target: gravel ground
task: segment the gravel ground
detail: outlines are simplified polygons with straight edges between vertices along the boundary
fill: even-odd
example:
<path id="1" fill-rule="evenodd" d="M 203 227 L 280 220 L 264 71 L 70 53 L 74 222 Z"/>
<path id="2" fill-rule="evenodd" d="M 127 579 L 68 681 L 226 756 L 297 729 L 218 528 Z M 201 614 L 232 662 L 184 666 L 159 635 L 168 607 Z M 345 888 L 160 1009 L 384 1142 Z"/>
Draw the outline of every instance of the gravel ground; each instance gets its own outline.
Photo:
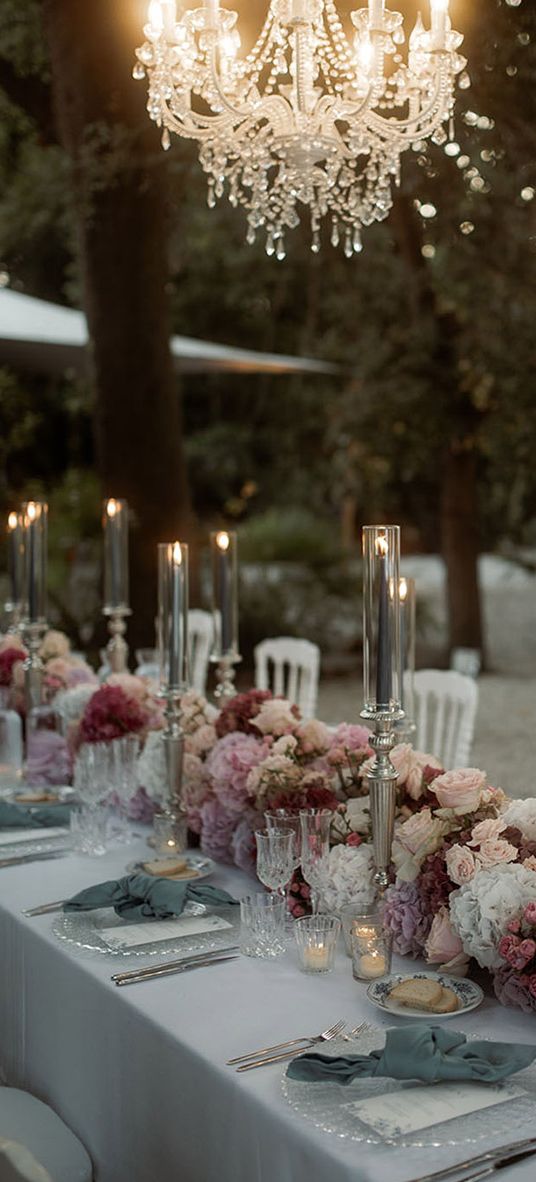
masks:
<path id="1" fill-rule="evenodd" d="M 536 796 L 536 775 L 533 740 L 536 723 L 536 677 L 517 678 L 490 674 L 482 676 L 478 681 L 479 701 L 471 763 L 475 766 L 485 769 L 492 784 L 501 787 L 511 795 L 521 797 Z M 335 724 L 341 721 L 358 721 L 362 698 L 362 682 L 354 678 L 334 678 L 320 683 L 317 715 L 327 723 Z"/>

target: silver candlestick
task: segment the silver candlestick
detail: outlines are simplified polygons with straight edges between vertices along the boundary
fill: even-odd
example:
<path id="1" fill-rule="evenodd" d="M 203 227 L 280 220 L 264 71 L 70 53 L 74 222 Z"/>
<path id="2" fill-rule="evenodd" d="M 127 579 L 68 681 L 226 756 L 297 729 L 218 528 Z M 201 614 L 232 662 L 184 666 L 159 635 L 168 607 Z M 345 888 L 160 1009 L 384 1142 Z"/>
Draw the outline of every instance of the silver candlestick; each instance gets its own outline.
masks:
<path id="1" fill-rule="evenodd" d="M 184 734 L 181 724 L 180 700 L 173 691 L 168 691 L 165 712 L 166 726 L 162 734 L 162 741 L 164 745 L 166 769 L 166 796 L 162 813 L 167 817 L 172 827 L 175 850 L 183 850 L 186 846 L 187 816 L 182 794 L 184 753 Z"/>
<path id="2" fill-rule="evenodd" d="M 389 883 L 389 873 L 396 807 L 396 786 L 398 774 L 390 758 L 390 752 L 399 740 L 394 726 L 404 718 L 403 710 L 394 709 L 387 712 L 379 711 L 372 719 L 369 711 L 363 710 L 362 716 L 373 722 L 375 729 L 369 741 L 375 753 L 375 760 L 366 774 L 369 783 L 370 805 L 375 872 L 374 881 L 380 894 L 383 894 Z"/>
<path id="3" fill-rule="evenodd" d="M 24 639 L 28 654 L 23 663 L 26 712 L 27 717 L 32 709 L 42 704 L 42 690 L 44 667 L 39 651 L 46 626 L 43 622 L 25 622 L 24 627 Z"/>
<path id="4" fill-rule="evenodd" d="M 127 662 L 129 649 L 124 637 L 126 630 L 126 619 L 132 614 L 130 609 L 125 607 L 105 608 L 103 613 L 108 620 L 108 630 L 110 634 L 110 639 L 106 647 L 107 659 L 112 673 L 121 673 L 127 671 L 128 667 Z"/>
<path id="5" fill-rule="evenodd" d="M 237 691 L 234 684 L 235 676 L 235 665 L 241 661 L 241 656 L 232 654 L 230 655 L 225 655 L 215 658 L 216 670 L 216 687 L 214 691 L 214 698 L 218 706 L 222 707 L 236 695 Z"/>

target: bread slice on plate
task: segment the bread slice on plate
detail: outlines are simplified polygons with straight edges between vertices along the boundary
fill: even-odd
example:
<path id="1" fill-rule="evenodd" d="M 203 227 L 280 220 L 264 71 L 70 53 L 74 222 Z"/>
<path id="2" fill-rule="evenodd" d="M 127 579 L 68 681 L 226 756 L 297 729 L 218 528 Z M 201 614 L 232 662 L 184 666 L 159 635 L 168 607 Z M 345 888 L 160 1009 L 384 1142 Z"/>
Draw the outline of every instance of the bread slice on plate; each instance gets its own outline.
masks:
<path id="1" fill-rule="evenodd" d="M 149 874 L 161 877 L 180 877 L 185 875 L 192 876 L 192 869 L 184 858 L 162 858 L 160 859 L 143 863 L 144 870 Z"/>
<path id="2" fill-rule="evenodd" d="M 409 1009 L 424 1011 L 438 1014 L 454 1012 L 458 1009 L 458 1000 L 454 991 L 447 987 L 442 986 L 439 982 L 428 978 L 408 978 L 392 988 L 388 998 Z"/>

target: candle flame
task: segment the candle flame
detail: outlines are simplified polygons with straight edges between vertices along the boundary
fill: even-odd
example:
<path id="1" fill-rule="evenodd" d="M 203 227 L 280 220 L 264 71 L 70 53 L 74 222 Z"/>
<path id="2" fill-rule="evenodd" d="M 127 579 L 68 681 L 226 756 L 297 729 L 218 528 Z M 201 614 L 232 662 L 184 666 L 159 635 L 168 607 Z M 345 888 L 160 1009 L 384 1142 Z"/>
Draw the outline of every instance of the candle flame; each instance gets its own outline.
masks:
<path id="1" fill-rule="evenodd" d="M 225 531 L 219 531 L 216 535 L 216 543 L 219 549 L 224 552 L 228 550 L 230 543 L 230 539 L 229 534 Z"/>
<path id="2" fill-rule="evenodd" d="M 106 511 L 107 515 L 111 518 L 115 517 L 117 513 L 119 508 L 118 503 L 115 498 L 110 498 L 106 503 Z"/>
<path id="3" fill-rule="evenodd" d="M 182 553 L 181 546 L 180 542 L 173 543 L 172 556 L 173 563 L 176 565 L 182 565 Z"/>
<path id="4" fill-rule="evenodd" d="M 27 519 L 31 522 L 35 521 L 38 515 L 38 507 L 36 503 L 32 501 L 27 503 L 26 510 L 26 515 Z"/>
<path id="5" fill-rule="evenodd" d="M 388 542 L 387 538 L 385 534 L 381 534 L 376 538 L 375 545 L 376 555 L 379 557 L 385 557 L 388 553 Z"/>
<path id="6" fill-rule="evenodd" d="M 15 511 L 8 514 L 8 530 L 15 530 L 18 525 L 18 515 Z"/>
<path id="7" fill-rule="evenodd" d="M 399 581 L 399 597 L 401 601 L 405 601 L 407 597 L 408 591 L 408 586 L 406 577 L 401 577 Z"/>

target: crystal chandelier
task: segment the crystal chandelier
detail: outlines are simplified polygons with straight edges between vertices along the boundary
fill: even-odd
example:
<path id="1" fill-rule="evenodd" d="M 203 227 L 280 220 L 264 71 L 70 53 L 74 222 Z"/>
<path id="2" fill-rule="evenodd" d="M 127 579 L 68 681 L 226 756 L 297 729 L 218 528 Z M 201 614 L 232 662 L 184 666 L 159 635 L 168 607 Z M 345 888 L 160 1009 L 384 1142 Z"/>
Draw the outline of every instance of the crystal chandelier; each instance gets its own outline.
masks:
<path id="1" fill-rule="evenodd" d="M 208 203 L 211 208 L 227 188 L 230 203 L 247 210 L 247 241 L 253 243 L 260 228 L 266 235 L 266 253 L 285 258 L 285 234 L 299 224 L 299 207 L 309 206 L 313 252 L 319 251 L 321 219 L 330 216 L 332 245 L 342 244 L 346 256 L 361 250 L 361 228 L 386 217 L 392 207 L 392 186 L 400 181 L 400 155 L 428 138 L 440 143 L 448 137 L 443 125 L 452 123 L 456 77 L 467 63 L 457 51 L 464 37 L 451 29 L 447 0 L 430 0 L 431 28 L 425 29 L 420 14 L 410 36 L 406 62 L 400 51 L 405 39 L 402 13 L 387 11 L 383 0 L 374 0 L 350 14 L 352 33 L 344 29 L 334 0 L 270 0 L 264 25 L 251 51 L 239 57 L 238 13 L 224 9 L 214 0 L 177 14 L 176 0 L 151 0 L 143 45 L 138 49 L 134 77 L 149 80 L 148 112 L 162 130 L 163 148 L 170 146 L 170 132 L 198 141 L 200 162 L 208 177 Z"/>

